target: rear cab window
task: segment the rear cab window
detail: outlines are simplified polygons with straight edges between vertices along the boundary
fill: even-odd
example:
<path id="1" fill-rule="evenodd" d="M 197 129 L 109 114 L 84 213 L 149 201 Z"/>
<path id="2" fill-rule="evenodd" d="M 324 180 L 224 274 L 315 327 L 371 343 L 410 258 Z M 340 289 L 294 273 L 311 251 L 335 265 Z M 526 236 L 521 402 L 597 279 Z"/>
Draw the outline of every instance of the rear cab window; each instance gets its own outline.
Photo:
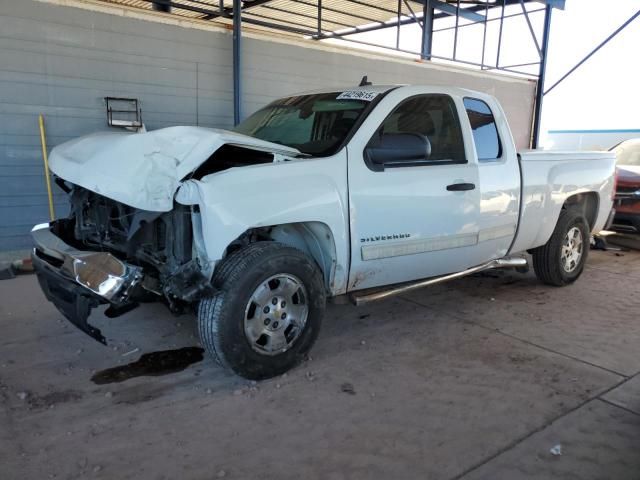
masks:
<path id="1" fill-rule="evenodd" d="M 468 116 L 472 131 L 474 141 L 479 162 L 487 162 L 499 160 L 502 156 L 502 147 L 497 127 L 494 116 L 489 106 L 483 101 L 478 99 L 466 97 L 463 101 Z"/>

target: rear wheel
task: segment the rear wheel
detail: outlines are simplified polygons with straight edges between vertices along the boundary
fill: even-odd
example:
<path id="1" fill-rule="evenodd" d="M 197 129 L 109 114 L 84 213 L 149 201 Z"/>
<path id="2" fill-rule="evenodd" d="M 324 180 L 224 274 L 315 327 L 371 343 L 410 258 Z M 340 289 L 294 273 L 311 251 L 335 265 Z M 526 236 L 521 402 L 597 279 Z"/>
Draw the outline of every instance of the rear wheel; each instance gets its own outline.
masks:
<path id="1" fill-rule="evenodd" d="M 284 373 L 302 360 L 317 338 L 325 306 L 325 291 L 321 272 L 313 260 L 297 249 L 274 242 L 260 242 L 249 246 L 231 255 L 220 267 L 214 279 L 214 284 L 220 290 L 217 294 L 200 302 L 198 313 L 198 323 L 201 340 L 206 350 L 215 356 L 222 365 L 249 379 L 264 379 Z"/>
<path id="2" fill-rule="evenodd" d="M 573 209 L 563 209 L 551 237 L 547 243 L 533 251 L 533 266 L 537 277 L 543 282 L 550 285 L 561 286 L 574 282 L 582 273 L 589 251 L 589 227 L 587 221 L 581 213 Z"/>

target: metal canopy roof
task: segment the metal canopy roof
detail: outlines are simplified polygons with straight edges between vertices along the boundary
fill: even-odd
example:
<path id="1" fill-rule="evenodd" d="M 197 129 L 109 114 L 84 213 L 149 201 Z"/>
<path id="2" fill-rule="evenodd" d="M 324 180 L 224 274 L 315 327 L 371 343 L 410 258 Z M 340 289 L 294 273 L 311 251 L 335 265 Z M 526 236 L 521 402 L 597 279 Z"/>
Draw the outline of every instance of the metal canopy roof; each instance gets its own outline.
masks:
<path id="1" fill-rule="evenodd" d="M 260 30 L 274 31 L 314 40 L 335 40 L 394 50 L 426 60 L 457 62 L 480 69 L 504 71 L 536 78 L 538 82 L 534 119 L 534 147 L 538 136 L 550 22 L 552 8 L 564 8 L 565 0 L 96 0 L 100 2 L 159 12 L 172 16 L 220 24 L 233 29 L 234 117 L 237 124 L 240 116 L 241 76 L 241 25 L 248 24 Z M 504 36 L 503 23 L 514 16 L 527 20 L 519 30 L 528 31 L 535 49 L 535 61 L 527 60 L 506 65 L 501 60 L 501 48 Z M 476 60 L 461 59 L 457 50 L 459 31 L 471 25 L 482 25 L 484 29 L 481 58 Z M 435 55 L 432 50 L 434 31 L 453 31 L 453 47 L 451 56 Z M 421 32 L 421 40 L 416 50 L 401 49 L 401 26 L 418 25 Z M 365 41 L 360 34 L 391 28 L 396 30 L 395 46 L 377 44 Z M 493 25 L 499 24 L 496 54 L 486 55 L 487 32 L 489 24 Z M 529 15 L 535 12 L 544 12 L 543 30 L 537 33 Z M 440 26 L 442 18 L 443 28 L 435 29 L 434 25 Z"/>
<path id="2" fill-rule="evenodd" d="M 234 118 L 237 124 L 240 114 L 241 76 L 241 25 L 245 23 L 259 29 L 299 36 L 314 40 L 340 40 L 373 47 L 385 48 L 416 56 L 423 60 L 437 60 L 462 63 L 482 70 L 497 70 L 528 76 L 537 79 L 535 107 L 533 123 L 532 146 L 536 146 L 539 134 L 541 110 L 543 96 L 554 88 L 640 15 L 640 9 L 603 41 L 576 65 L 544 92 L 544 85 L 552 8 L 564 9 L 565 0 L 92 0 L 98 2 L 144 10 L 151 10 L 175 17 L 216 23 L 233 28 L 233 52 Z M 518 31 L 528 30 L 535 49 L 535 61 L 525 60 L 507 65 L 501 59 L 501 47 L 506 34 L 503 30 L 504 21 L 516 17 L 525 18 Z M 483 25 L 481 60 L 461 59 L 457 51 L 459 30 L 474 25 Z M 401 26 L 419 25 L 421 37 L 419 52 L 400 48 Z M 452 56 L 434 55 L 432 48 L 434 32 L 453 31 Z M 364 40 L 362 33 L 394 28 L 396 32 L 396 46 L 375 44 Z M 487 55 L 487 31 L 490 24 L 498 23 L 497 50 L 495 57 Z M 545 12 L 541 32 L 537 32 L 530 15 L 539 12 Z M 434 28 L 436 20 L 445 22 L 442 28 Z"/>
<path id="3" fill-rule="evenodd" d="M 452 16 L 460 17 L 462 23 L 484 22 L 486 11 L 511 5 L 536 2 L 549 4 L 555 7 L 564 8 L 564 0 L 245 0 L 241 1 L 242 21 L 246 23 L 283 32 L 308 36 L 315 39 L 332 38 L 382 28 L 387 28 L 414 23 L 422 24 L 426 9 L 434 9 L 433 19 L 437 19 Z M 142 9 L 159 11 L 180 17 L 230 24 L 233 18 L 233 0 L 98 0 L 103 2 Z"/>

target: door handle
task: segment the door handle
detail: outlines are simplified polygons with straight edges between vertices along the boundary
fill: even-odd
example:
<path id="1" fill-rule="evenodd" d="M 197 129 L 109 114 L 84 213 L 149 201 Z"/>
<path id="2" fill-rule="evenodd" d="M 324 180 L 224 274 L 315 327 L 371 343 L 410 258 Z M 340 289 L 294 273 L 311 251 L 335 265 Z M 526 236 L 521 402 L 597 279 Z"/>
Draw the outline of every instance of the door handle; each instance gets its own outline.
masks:
<path id="1" fill-rule="evenodd" d="M 449 191 L 467 191 L 475 189 L 475 184 L 471 183 L 456 183 L 449 185 L 445 188 Z"/>

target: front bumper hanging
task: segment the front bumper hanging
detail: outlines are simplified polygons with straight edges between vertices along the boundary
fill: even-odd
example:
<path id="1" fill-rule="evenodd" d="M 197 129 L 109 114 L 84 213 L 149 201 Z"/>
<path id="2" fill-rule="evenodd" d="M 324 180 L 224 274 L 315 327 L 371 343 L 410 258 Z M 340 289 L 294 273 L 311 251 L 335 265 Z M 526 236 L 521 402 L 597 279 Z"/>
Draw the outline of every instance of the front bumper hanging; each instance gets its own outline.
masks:
<path id="1" fill-rule="evenodd" d="M 67 244 L 56 234 L 64 227 L 63 220 L 35 226 L 31 231 L 35 247 L 32 253 L 32 261 L 41 287 L 47 299 L 53 303 L 63 315 L 77 327 L 101 343 L 106 344 L 106 339 L 98 329 L 88 324 L 87 319 L 92 309 L 101 304 L 108 303 L 117 308 L 122 308 L 128 305 L 130 292 L 142 279 L 143 275 L 140 267 L 125 263 L 108 252 L 81 251 Z"/>

